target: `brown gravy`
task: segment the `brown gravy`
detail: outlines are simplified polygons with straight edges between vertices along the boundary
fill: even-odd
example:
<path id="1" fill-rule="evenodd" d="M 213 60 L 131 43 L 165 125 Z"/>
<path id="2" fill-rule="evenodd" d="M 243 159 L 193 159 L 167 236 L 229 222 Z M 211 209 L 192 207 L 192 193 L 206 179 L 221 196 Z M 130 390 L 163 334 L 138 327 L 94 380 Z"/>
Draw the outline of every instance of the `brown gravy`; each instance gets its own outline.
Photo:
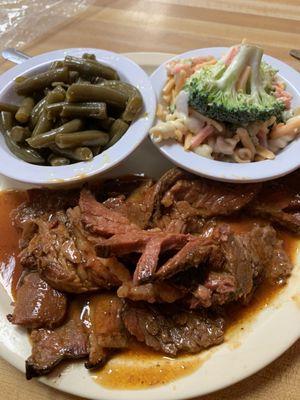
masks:
<path id="1" fill-rule="evenodd" d="M 115 355 L 104 368 L 91 374 L 95 381 L 105 387 L 112 389 L 139 389 L 166 384 L 195 371 L 208 359 L 214 350 L 214 348 L 196 355 L 183 355 L 174 359 L 163 355 L 147 348 L 137 342 L 133 342 L 131 348 Z M 10 217 L 10 212 L 26 199 L 26 192 L 9 191 L 0 193 L 0 276 L 3 285 L 15 295 L 18 282 L 20 278 L 22 271 L 17 259 L 19 235 L 13 226 Z M 260 286 L 248 307 L 232 306 L 228 310 L 229 318 L 228 322 L 229 328 L 226 335 L 227 339 L 235 331 L 243 328 L 244 324 L 252 320 L 259 311 L 268 305 L 282 288 L 272 286 L 265 283 Z M 280 231 L 279 234 L 284 242 L 284 247 L 294 263 L 298 239 L 286 231 Z M 261 221 L 250 218 L 243 218 L 243 220 L 226 220 L 238 233 L 250 229 L 253 224 Z M 80 304 L 83 323 L 85 319 L 85 314 L 88 310 L 89 296 L 75 302 Z"/>
<path id="2" fill-rule="evenodd" d="M 6 191 L 4 192 L 0 192 L 0 266 L 0 276 L 1 282 L 8 292 L 10 294 L 15 297 L 17 285 L 22 272 L 17 256 L 19 252 L 19 234 L 13 225 L 10 216 L 12 210 L 26 200 L 26 192 L 18 191 Z"/>

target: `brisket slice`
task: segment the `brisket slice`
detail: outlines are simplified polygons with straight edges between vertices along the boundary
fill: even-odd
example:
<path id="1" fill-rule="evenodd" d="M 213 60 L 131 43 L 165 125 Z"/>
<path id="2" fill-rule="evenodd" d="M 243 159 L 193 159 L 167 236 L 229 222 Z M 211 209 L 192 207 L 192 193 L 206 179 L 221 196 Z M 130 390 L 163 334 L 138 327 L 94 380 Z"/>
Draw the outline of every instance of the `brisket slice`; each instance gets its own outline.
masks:
<path id="1" fill-rule="evenodd" d="M 269 282 L 273 284 L 282 284 L 286 283 L 288 277 L 290 276 L 293 266 L 286 253 L 283 246 L 283 241 L 279 239 L 275 230 L 275 229 L 270 226 L 262 227 L 257 227 L 252 230 L 249 235 L 249 243 L 244 244 L 251 247 L 252 251 L 255 249 L 260 260 L 260 264 L 262 267 L 262 272 Z M 259 273 L 259 266 L 255 273 L 256 277 Z"/>
<path id="2" fill-rule="evenodd" d="M 41 329 L 35 330 L 31 333 L 32 347 L 32 354 L 26 362 L 26 373 L 27 379 L 31 379 L 32 377 L 47 374 L 53 370 L 55 366 L 65 359 L 72 358 L 89 358 L 85 365 L 88 368 L 95 368 L 99 367 L 105 363 L 114 350 L 127 347 L 129 335 L 124 325 L 121 315 L 123 305 L 123 301 L 113 294 L 102 294 L 91 296 L 85 304 L 80 301 L 75 301 L 72 303 L 68 318 L 64 325 L 53 330 Z"/>
<path id="3" fill-rule="evenodd" d="M 20 255 L 21 264 L 26 268 L 37 269 L 42 279 L 49 283 L 52 287 L 63 292 L 80 293 L 96 290 L 100 288 L 108 288 L 118 286 L 124 281 L 129 279 L 130 275 L 126 268 L 114 258 L 104 259 L 97 257 L 93 243 L 91 238 L 85 233 L 81 224 L 81 216 L 79 208 L 75 207 L 74 209 L 69 209 L 66 214 L 61 212 L 54 215 L 51 221 L 47 221 L 37 218 L 36 223 L 38 227 L 38 231 L 31 240 L 27 248 L 22 251 Z"/>
<path id="4" fill-rule="evenodd" d="M 142 230 L 138 227 L 130 223 L 128 219 L 119 213 L 107 208 L 102 204 L 97 202 L 93 196 L 88 191 L 82 191 L 80 198 L 80 207 L 82 215 L 82 221 L 85 228 L 93 233 L 99 234 L 104 237 L 97 239 L 97 254 L 102 257 L 121 256 L 132 253 L 142 253 L 137 265 L 134 275 L 134 283 L 145 283 L 151 279 L 156 270 L 160 254 L 166 251 L 180 249 L 190 238 L 188 235 L 167 233 L 153 230 L 148 231 Z"/>
<path id="5" fill-rule="evenodd" d="M 104 206 L 117 212 L 125 216 L 128 220 L 136 225 L 141 229 L 145 229 L 148 225 L 152 210 L 152 189 L 153 181 L 149 179 L 141 178 L 138 186 L 134 188 L 131 192 L 124 195 L 124 192 L 115 197 L 110 197 L 103 202 Z M 124 187 L 123 189 L 129 190 Z"/>
<path id="6" fill-rule="evenodd" d="M 32 189 L 27 191 L 28 196 L 28 200 L 22 204 L 15 210 L 12 213 L 12 220 L 17 229 L 22 230 L 22 236 L 20 242 L 20 247 L 25 248 L 36 231 L 37 228 L 35 222 L 35 218 L 41 218 L 45 220 L 49 219 L 53 213 L 57 213 L 59 211 L 64 211 L 70 207 L 74 207 L 78 202 L 79 195 L 78 190 L 63 190 Z"/>
<path id="7" fill-rule="evenodd" d="M 201 232 L 206 219 L 213 216 L 228 215 L 237 212 L 250 202 L 257 194 L 261 188 L 261 184 L 247 184 L 239 185 L 214 181 L 194 176 L 175 167 L 162 176 L 153 188 L 153 204 L 152 227 L 158 227 L 163 230 L 171 232 L 183 233 L 185 232 L 194 233 Z"/>
<path id="8" fill-rule="evenodd" d="M 160 280 L 168 279 L 177 273 L 189 268 L 203 264 L 208 260 L 212 250 L 213 246 L 211 242 L 200 238 L 198 239 L 196 238 L 191 240 L 183 247 L 171 258 L 164 264 L 160 268 L 156 274 L 156 278 Z"/>
<path id="9" fill-rule="evenodd" d="M 149 195 L 150 199 L 149 201 L 151 210 L 151 215 L 150 226 L 154 227 L 158 226 L 158 222 L 162 216 L 163 210 L 161 206 L 161 201 L 165 194 L 178 180 L 183 179 L 187 179 L 192 178 L 192 175 L 178 168 L 172 168 L 165 173 L 157 182 L 154 186 L 152 191 Z"/>
<path id="10" fill-rule="evenodd" d="M 262 190 L 258 196 L 253 202 L 249 204 L 248 212 L 256 216 L 260 216 L 269 219 L 274 223 L 300 235 L 300 174 L 298 170 L 296 172 L 286 177 L 276 180 L 264 183 Z"/>
<path id="11" fill-rule="evenodd" d="M 102 204 L 97 201 L 90 191 L 85 189 L 81 191 L 79 205 L 82 215 L 82 221 L 87 230 L 91 232 L 105 237 L 109 237 L 115 234 L 120 234 L 135 231 L 141 229 L 135 224 L 130 222 L 128 218 L 120 213 L 106 207 Z"/>
<path id="12" fill-rule="evenodd" d="M 224 336 L 224 320 L 221 318 L 209 318 L 203 313 L 188 311 L 182 311 L 177 309 L 169 310 L 158 309 L 157 307 L 130 303 L 125 306 L 122 312 L 122 317 L 126 327 L 131 334 L 136 337 L 138 341 L 143 342 L 148 346 L 158 351 L 161 351 L 169 355 L 174 356 L 179 352 L 195 353 L 205 348 L 222 343 Z"/>
<path id="13" fill-rule="evenodd" d="M 162 282 L 148 283 L 136 286 L 131 282 L 126 282 L 121 285 L 118 289 L 117 294 L 120 298 L 125 298 L 129 299 L 133 301 L 144 301 L 150 303 L 172 303 L 184 297 L 187 291 L 188 290 L 183 290 L 170 283 L 164 281 Z"/>
<path id="14" fill-rule="evenodd" d="M 47 374 L 53 370 L 55 366 L 65 359 L 75 359 L 87 357 L 89 353 L 88 334 L 80 319 L 80 315 L 78 311 L 77 312 L 73 312 L 68 321 L 60 327 L 53 330 L 41 329 L 33 330 L 31 334 L 32 349 L 32 353 L 26 362 L 26 375 L 27 379 Z"/>
<path id="15" fill-rule="evenodd" d="M 27 328 L 34 329 L 42 327 L 45 328 L 52 328 L 61 324 L 65 317 L 67 309 L 67 299 L 65 295 L 49 286 L 46 282 L 42 280 L 36 271 L 25 276 L 21 285 L 18 289 L 13 314 L 8 316 L 9 321 L 14 324 L 23 326 Z"/>
<path id="16" fill-rule="evenodd" d="M 121 312 L 123 305 L 123 301 L 115 295 L 111 294 L 104 294 L 93 296 L 89 303 L 90 314 L 89 319 L 90 324 L 89 335 L 90 352 L 89 353 L 89 361 L 85 364 L 87 368 L 97 368 L 105 363 L 113 350 L 125 348 L 128 346 L 128 334 L 121 318 Z"/>
<path id="17" fill-rule="evenodd" d="M 134 274 L 134 283 L 139 284 L 144 283 L 152 279 L 157 267 L 160 255 L 167 251 L 180 249 L 185 244 L 190 237 L 186 235 L 151 231 L 139 231 L 117 234 L 106 240 L 99 240 L 97 247 L 97 254 L 102 257 L 121 256 L 132 253 L 142 253 L 136 267 Z"/>
<path id="18" fill-rule="evenodd" d="M 257 226 L 247 233 L 239 234 L 231 232 L 225 226 L 221 226 L 213 232 L 219 232 L 219 235 L 214 233 L 191 240 L 163 265 L 158 270 L 153 278 L 159 281 L 172 278 L 175 284 L 181 286 L 175 275 L 183 276 L 184 271 L 195 268 L 200 269 L 206 275 L 203 280 L 202 276 L 198 277 L 197 285 L 187 283 L 186 288 L 190 288 L 193 296 L 190 302 L 192 308 L 198 306 L 209 307 L 213 305 L 222 305 L 228 302 L 238 300 L 247 301 L 253 293 L 257 281 L 263 277 L 274 283 L 284 283 L 290 274 L 292 266 L 283 248 L 282 241 L 278 239 L 276 232 L 272 227 L 268 226 L 263 227 Z"/>
<path id="19" fill-rule="evenodd" d="M 225 272 L 218 272 L 210 271 L 207 276 L 203 284 L 199 284 L 196 289 L 192 293 L 192 297 L 190 300 L 190 308 L 195 309 L 193 308 L 203 307 L 207 308 L 213 305 L 222 305 L 231 301 L 235 299 L 237 291 L 236 279 L 233 275 Z"/>
<path id="20" fill-rule="evenodd" d="M 271 226 L 268 225 L 263 227 L 257 226 L 247 233 L 241 234 L 230 234 L 227 239 L 221 243 L 221 251 L 225 259 L 212 264 L 212 271 L 223 271 L 231 275 L 235 281 L 229 280 L 229 275 L 222 275 L 209 274 L 204 285 L 212 291 L 214 299 L 219 304 L 223 304 L 227 301 L 241 299 L 244 301 L 248 301 L 253 292 L 257 281 L 265 277 L 272 283 L 284 283 L 290 274 L 292 267 L 291 263 L 284 251 L 282 241 L 277 237 L 276 232 Z M 235 292 L 233 290 L 235 285 Z"/>
<path id="21" fill-rule="evenodd" d="M 202 178 L 196 178 L 192 179 L 187 179 L 177 180 L 175 184 L 167 191 L 161 201 L 162 205 L 167 208 L 178 203 L 185 204 L 190 207 L 189 211 L 192 215 L 196 215 L 204 217 L 209 217 L 221 215 L 229 215 L 241 209 L 255 197 L 259 191 L 261 186 L 260 184 L 233 184 L 215 181 Z"/>

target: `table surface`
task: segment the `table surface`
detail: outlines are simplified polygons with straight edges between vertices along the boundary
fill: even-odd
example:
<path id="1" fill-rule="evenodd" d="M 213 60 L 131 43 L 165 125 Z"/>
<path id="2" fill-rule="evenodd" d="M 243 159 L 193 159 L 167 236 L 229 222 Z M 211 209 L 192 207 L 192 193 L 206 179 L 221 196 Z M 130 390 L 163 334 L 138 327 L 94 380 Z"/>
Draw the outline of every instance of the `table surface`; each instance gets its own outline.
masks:
<path id="1" fill-rule="evenodd" d="M 140 0 L 98 0 L 83 13 L 62 24 L 26 47 L 26 51 L 32 55 L 61 48 L 76 47 L 92 47 L 109 49 L 117 52 L 152 51 L 179 53 L 196 48 L 218 46 L 229 46 L 238 42 L 243 38 L 263 46 L 267 53 L 283 60 L 300 71 L 300 62 L 291 58 L 288 53 L 291 48 L 300 47 L 300 0 L 294 0 L 264 0 L 154 0 L 150 1 Z M 270 365 L 251 377 L 224 390 L 202 397 L 201 400 L 271 400 L 298 400 L 300 391 L 300 340 L 283 355 Z M 22 374 L 3 360 L 0 360 L 0 378 L 1 398 L 8 400 L 40 400 L 44 399 L 69 400 L 79 399 L 45 386 L 34 380 L 27 382 Z M 12 65 L 7 62 L 1 62 L 0 71 L 4 71 Z"/>

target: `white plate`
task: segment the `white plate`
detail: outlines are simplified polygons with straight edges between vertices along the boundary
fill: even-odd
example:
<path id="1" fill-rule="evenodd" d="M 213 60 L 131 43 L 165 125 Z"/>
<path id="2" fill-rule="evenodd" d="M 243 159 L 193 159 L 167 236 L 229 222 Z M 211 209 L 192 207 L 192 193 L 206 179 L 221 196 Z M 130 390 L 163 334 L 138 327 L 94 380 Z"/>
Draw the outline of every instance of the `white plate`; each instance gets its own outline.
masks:
<path id="1" fill-rule="evenodd" d="M 165 385 L 144 390 L 109 390 L 95 383 L 86 369 L 79 363 L 72 364 L 65 369 L 59 378 L 41 377 L 40 381 L 57 389 L 83 397 L 98 400 L 139 400 L 143 398 L 150 400 L 167 400 L 184 399 L 205 394 L 232 384 L 254 373 L 275 359 L 294 343 L 300 335 L 300 315 L 299 298 L 300 276 L 300 243 L 297 263 L 288 284 L 271 305 L 258 314 L 254 321 L 249 325 L 237 336 L 232 336 L 223 344 L 206 353 L 210 357 L 193 374 Z M 11 311 L 10 298 L 0 284 L 0 355 L 19 369 L 24 371 L 24 362 L 30 353 L 30 346 L 28 337 L 25 331 L 12 325 L 6 320 L 6 315 Z M 149 139 L 127 159 L 126 163 L 120 165 L 109 173 L 109 177 L 132 172 L 138 172 L 158 176 L 172 165 L 168 162 L 151 143 Z M 162 61 L 164 55 L 154 53 L 147 55 L 146 66 L 148 70 L 155 67 Z M 16 187 L 15 182 L 2 178 L 1 187 Z M 137 61 L 141 55 L 131 54 L 132 58 Z M 164 57 L 169 59 L 169 54 Z"/>
<path id="2" fill-rule="evenodd" d="M 241 164 L 224 162 L 209 159 L 198 155 L 191 151 L 188 152 L 184 150 L 183 146 L 174 140 L 163 141 L 159 143 L 154 142 L 161 152 L 174 163 L 191 172 L 214 179 L 232 182 L 255 182 L 269 180 L 286 174 L 294 170 L 300 166 L 299 156 L 300 150 L 300 139 L 299 137 L 293 141 L 277 155 L 274 160 L 267 160 L 258 162 Z M 265 55 L 263 59 L 277 69 L 279 76 L 287 83 L 287 91 L 293 95 L 292 107 L 300 106 L 300 74 L 295 70 L 283 62 L 270 56 Z M 222 47 L 213 47 L 194 50 L 175 56 L 173 59 L 212 55 L 218 59 L 229 49 Z M 151 80 L 158 100 L 160 98 L 162 90 L 167 78 L 165 65 L 160 65 L 151 76 Z"/>
<path id="3" fill-rule="evenodd" d="M 66 55 L 81 57 L 85 53 L 94 53 L 98 60 L 115 69 L 122 80 L 136 86 L 139 90 L 143 99 L 143 115 L 133 121 L 125 134 L 112 146 L 88 162 L 79 162 L 69 165 L 56 167 L 35 165 L 25 162 L 13 154 L 7 147 L 3 135 L 0 135 L 0 157 L 1 161 L 0 170 L 5 176 L 35 185 L 50 186 L 55 186 L 82 181 L 98 174 L 103 174 L 123 161 L 133 152 L 146 137 L 155 117 L 156 104 L 155 95 L 148 75 L 136 63 L 120 54 L 104 50 L 89 48 L 71 48 L 48 52 L 28 59 L 20 64 L 13 67 L 0 76 L 0 99 L 5 102 L 18 104 L 19 99 L 14 90 L 14 79 L 18 76 L 44 72 L 52 61 L 64 59 Z"/>

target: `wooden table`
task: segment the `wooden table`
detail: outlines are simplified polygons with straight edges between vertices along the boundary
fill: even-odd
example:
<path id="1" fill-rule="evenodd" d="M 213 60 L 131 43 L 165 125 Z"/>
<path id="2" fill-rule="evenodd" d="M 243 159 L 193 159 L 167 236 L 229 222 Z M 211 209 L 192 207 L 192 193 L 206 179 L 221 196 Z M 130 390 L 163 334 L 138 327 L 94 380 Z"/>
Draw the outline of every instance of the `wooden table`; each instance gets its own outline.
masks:
<path id="1" fill-rule="evenodd" d="M 180 53 L 194 48 L 216 46 L 229 46 L 238 42 L 245 37 L 251 42 L 257 43 L 264 47 L 266 52 L 284 61 L 300 71 L 300 62 L 291 58 L 288 53 L 291 48 L 300 48 L 300 0 L 294 0 L 263 0 L 154 0 L 150 1 L 140 0 L 98 0 L 87 11 L 50 32 L 25 48 L 28 53 L 33 55 L 60 48 L 75 47 L 98 47 L 120 52 L 143 51 L 156 51 L 174 53 Z M 282 400 L 298 400 L 300 391 L 300 341 L 272 364 L 253 376 L 229 388 L 201 398 L 201 400 Z M 23 375 L 4 361 L 0 359 L 0 381 L 1 399 L 12 400 L 40 400 L 44 399 L 75 400 L 75 397 L 58 392 L 35 381 L 26 382 Z M 10 62 L 0 64 L 1 71 L 11 67 Z"/>

